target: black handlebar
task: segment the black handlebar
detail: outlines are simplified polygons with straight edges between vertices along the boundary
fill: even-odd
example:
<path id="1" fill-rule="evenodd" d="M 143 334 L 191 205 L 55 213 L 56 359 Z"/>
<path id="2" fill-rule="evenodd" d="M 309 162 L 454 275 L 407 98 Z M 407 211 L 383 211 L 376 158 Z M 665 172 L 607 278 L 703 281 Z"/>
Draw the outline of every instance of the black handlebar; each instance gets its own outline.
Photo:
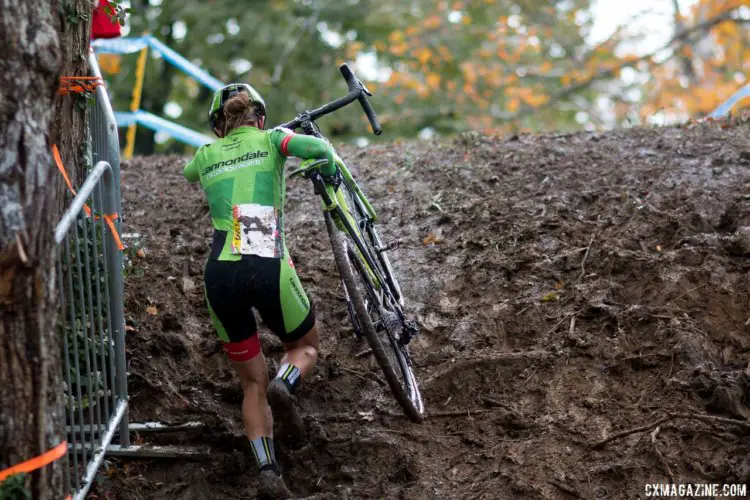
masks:
<path id="1" fill-rule="evenodd" d="M 382 134 L 382 129 L 379 124 L 377 118 L 373 109 L 366 96 L 372 96 L 371 92 L 357 79 L 349 67 L 344 63 L 339 68 L 342 75 L 346 81 L 350 92 L 358 92 L 357 98 L 362 106 L 376 136 Z"/>
<path id="2" fill-rule="evenodd" d="M 299 127 L 303 119 L 308 119 L 312 121 L 322 116 L 337 110 L 347 105 L 355 100 L 359 100 L 371 125 L 375 135 L 379 135 L 383 132 L 379 124 L 375 113 L 367 98 L 368 95 L 372 95 L 366 87 L 356 77 L 345 62 L 339 68 L 342 75 L 347 83 L 349 93 L 345 96 L 331 102 L 312 111 L 304 113 L 293 120 L 281 126 L 294 130 Z"/>

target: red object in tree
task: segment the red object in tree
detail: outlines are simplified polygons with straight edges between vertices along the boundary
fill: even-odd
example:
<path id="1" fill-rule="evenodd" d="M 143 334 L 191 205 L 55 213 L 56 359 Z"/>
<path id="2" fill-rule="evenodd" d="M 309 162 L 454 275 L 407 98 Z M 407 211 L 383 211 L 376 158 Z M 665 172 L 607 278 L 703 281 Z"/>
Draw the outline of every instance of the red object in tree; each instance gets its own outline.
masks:
<path id="1" fill-rule="evenodd" d="M 92 39 L 103 38 L 115 38 L 121 36 L 121 27 L 117 21 L 115 14 L 115 10 L 108 0 L 99 0 L 98 7 L 94 10 L 92 20 L 92 30 L 91 35 Z"/>

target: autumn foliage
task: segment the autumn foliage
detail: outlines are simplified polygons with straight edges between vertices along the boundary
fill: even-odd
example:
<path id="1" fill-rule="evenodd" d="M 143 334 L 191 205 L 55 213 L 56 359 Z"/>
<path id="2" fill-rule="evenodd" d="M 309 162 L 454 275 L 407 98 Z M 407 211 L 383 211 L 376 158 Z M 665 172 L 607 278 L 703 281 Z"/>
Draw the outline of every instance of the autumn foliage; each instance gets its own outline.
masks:
<path id="1" fill-rule="evenodd" d="M 126 24 L 131 34 L 149 32 L 223 81 L 248 81 L 260 89 L 266 99 L 273 125 L 290 119 L 301 110 L 309 109 L 342 95 L 346 90 L 335 65 L 347 60 L 375 93 L 373 103 L 387 132 L 383 139 L 415 135 L 428 128 L 442 134 L 470 130 L 500 133 L 522 131 L 591 129 L 696 118 L 706 115 L 746 82 L 750 63 L 750 0 L 697 0 L 690 9 L 679 10 L 684 1 L 659 0 L 664 45 L 645 49 L 635 41 L 644 35 L 640 15 L 618 19 L 620 26 L 607 39 L 591 39 L 597 13 L 594 0 L 539 1 L 535 0 L 350 0 L 341 3 L 324 0 L 269 0 L 253 2 L 253 9 L 239 8 L 237 2 L 214 0 L 210 2 L 162 2 L 151 0 L 135 7 Z M 152 57 L 148 62 L 142 108 L 162 116 L 171 105 L 170 117 L 189 127 L 206 132 L 205 107 L 211 92 Z M 330 136 L 365 136 L 367 123 L 361 111 L 350 107 L 320 121 L 320 125 Z M 101 64 L 117 73 L 108 75 L 115 109 L 126 109 L 130 99 L 136 55 L 114 65 Z M 154 144 L 151 137 L 142 144 Z"/>
<path id="2" fill-rule="evenodd" d="M 661 110 L 683 113 L 692 117 L 709 113 L 728 98 L 741 86 L 747 83 L 747 76 L 750 72 L 750 0 L 704 0 L 694 6 L 683 21 L 685 25 L 714 24 L 705 30 L 698 30 L 691 36 L 671 46 L 672 57 L 662 64 L 652 59 L 648 61 L 653 78 L 642 113 L 646 115 L 655 113 Z M 713 20 L 720 21 L 713 24 Z"/>
<path id="3" fill-rule="evenodd" d="M 625 51 L 627 22 L 608 39 L 593 47 L 583 42 L 591 26 L 590 2 L 501 2 L 485 0 L 425 2 L 403 14 L 404 26 L 390 32 L 386 38 L 375 41 L 370 48 L 357 41 L 348 46 L 347 56 L 352 58 L 364 50 L 375 50 L 378 61 L 386 62 L 393 71 L 378 90 L 394 103 L 389 118 L 412 122 L 416 128 L 436 124 L 449 129 L 451 123 L 497 132 L 524 129 L 565 129 L 586 124 L 594 126 L 646 120 L 660 112 L 673 119 L 687 119 L 707 114 L 746 82 L 746 73 L 750 67 L 750 33 L 743 22 L 750 22 L 749 0 L 702 0 L 686 12 L 675 12 L 674 24 L 664 27 L 675 34 L 668 44 L 651 54 L 633 54 Z M 604 113 L 597 106 L 597 99 L 606 96 Z M 637 86 L 630 81 L 636 72 L 642 76 Z M 630 79 L 622 79 L 623 71 L 629 71 Z M 585 120 L 577 119 L 583 111 Z"/>

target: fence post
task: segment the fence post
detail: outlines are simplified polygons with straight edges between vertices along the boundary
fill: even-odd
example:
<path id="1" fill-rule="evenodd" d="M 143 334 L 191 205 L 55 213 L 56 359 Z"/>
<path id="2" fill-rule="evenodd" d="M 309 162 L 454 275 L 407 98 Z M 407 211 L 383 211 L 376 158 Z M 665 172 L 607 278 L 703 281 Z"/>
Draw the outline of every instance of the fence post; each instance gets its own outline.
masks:
<path id="1" fill-rule="evenodd" d="M 119 401 L 128 402 L 127 376 L 127 368 L 125 354 L 125 324 L 123 310 L 124 297 L 123 262 L 123 254 L 117 248 L 114 236 L 111 231 L 107 231 L 107 257 L 109 272 L 109 295 L 112 334 L 115 346 L 115 359 L 116 385 L 115 390 Z M 104 189 L 103 200 L 105 214 L 112 214 L 116 212 L 116 203 L 114 185 L 114 175 L 105 175 L 102 180 Z M 121 446 L 126 447 L 130 445 L 129 434 L 129 421 L 128 410 L 126 409 L 120 422 L 119 427 L 120 442 Z"/>
<path id="2" fill-rule="evenodd" d="M 121 214 L 120 160 L 120 150 L 118 128 L 105 85 L 98 85 L 96 89 L 96 105 L 91 116 L 90 126 L 93 142 L 93 166 L 100 161 L 105 161 L 109 163 L 112 169 L 116 201 L 116 213 Z M 92 76 L 102 78 L 96 55 L 91 49 L 89 55 L 89 63 Z M 117 227 L 121 227 L 118 218 Z"/>
<path id="3" fill-rule="evenodd" d="M 103 205 L 102 209 L 105 214 L 119 214 L 115 224 L 119 231 L 121 227 L 122 208 L 121 199 L 120 150 L 118 128 L 105 85 L 98 85 L 96 89 L 96 106 L 91 118 L 90 127 L 92 136 L 94 164 L 104 160 L 110 164 L 112 171 L 102 179 Z M 127 369 L 125 357 L 125 328 L 123 312 L 124 289 L 123 276 L 123 262 L 122 253 L 118 250 L 110 232 L 108 237 L 106 255 L 109 272 L 107 278 L 110 290 L 109 299 L 109 309 L 111 317 L 111 336 L 115 345 L 115 385 L 112 389 L 116 394 L 118 401 L 127 401 Z M 119 425 L 119 433 L 122 446 L 129 446 L 129 420 L 127 409 Z M 89 53 L 89 61 L 91 76 L 102 78 L 96 55 L 92 48 Z"/>

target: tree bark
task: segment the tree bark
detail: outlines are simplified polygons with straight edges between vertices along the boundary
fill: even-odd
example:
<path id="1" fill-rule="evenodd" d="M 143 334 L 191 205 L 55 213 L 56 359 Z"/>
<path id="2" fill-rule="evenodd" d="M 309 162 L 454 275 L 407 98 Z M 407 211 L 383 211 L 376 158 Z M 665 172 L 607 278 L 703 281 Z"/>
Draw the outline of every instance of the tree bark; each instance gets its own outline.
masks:
<path id="1" fill-rule="evenodd" d="M 57 312 L 55 278 L 56 253 L 53 234 L 63 203 L 63 185 L 50 156 L 53 135 L 59 140 L 59 147 L 69 171 L 77 181 L 84 165 L 79 161 L 80 139 L 84 137 L 85 113 L 79 110 L 76 116 L 74 96 L 56 99 L 59 74 L 80 75 L 87 73 L 68 73 L 81 68 L 85 71 L 91 0 L 0 0 L 0 470 L 42 454 L 64 441 L 61 372 L 61 346 L 56 324 Z M 58 461 L 31 474 L 26 483 L 32 499 L 63 499 L 62 462 Z"/>

